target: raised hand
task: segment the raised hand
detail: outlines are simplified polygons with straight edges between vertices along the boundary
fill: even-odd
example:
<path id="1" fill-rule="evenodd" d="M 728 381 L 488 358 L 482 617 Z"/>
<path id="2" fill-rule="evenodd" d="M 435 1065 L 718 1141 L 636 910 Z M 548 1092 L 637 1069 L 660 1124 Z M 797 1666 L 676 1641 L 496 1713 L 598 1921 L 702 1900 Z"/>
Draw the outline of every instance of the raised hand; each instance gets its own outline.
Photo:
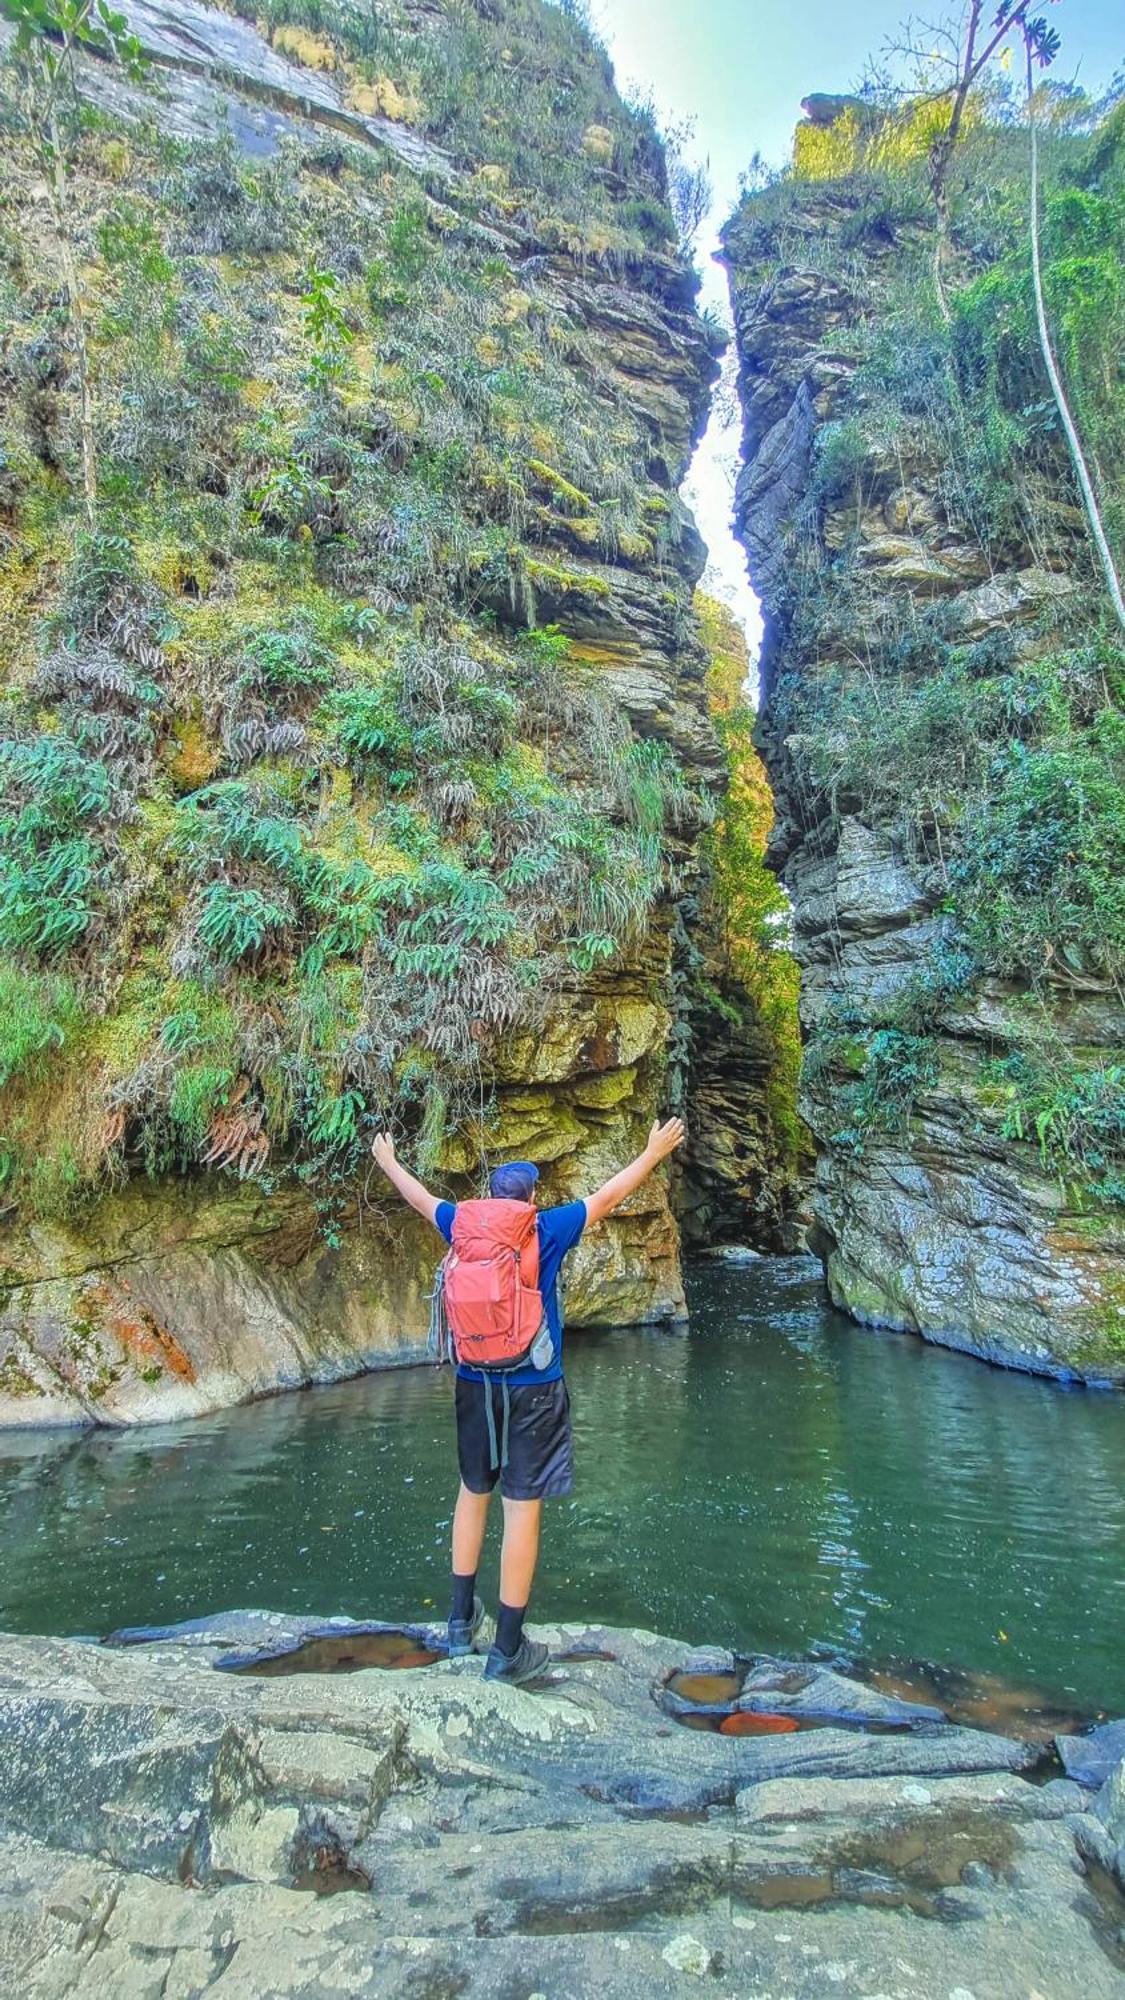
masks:
<path id="1" fill-rule="evenodd" d="M 393 1141 L 388 1133 L 382 1132 L 375 1135 L 372 1141 L 371 1151 L 378 1166 L 389 1175 L 396 1162 L 395 1150 Z"/>
<path id="2" fill-rule="evenodd" d="M 645 1151 L 654 1163 L 666 1157 L 682 1144 L 686 1136 L 684 1123 L 680 1118 L 675 1117 L 662 1123 L 658 1120 L 652 1124 Z"/>

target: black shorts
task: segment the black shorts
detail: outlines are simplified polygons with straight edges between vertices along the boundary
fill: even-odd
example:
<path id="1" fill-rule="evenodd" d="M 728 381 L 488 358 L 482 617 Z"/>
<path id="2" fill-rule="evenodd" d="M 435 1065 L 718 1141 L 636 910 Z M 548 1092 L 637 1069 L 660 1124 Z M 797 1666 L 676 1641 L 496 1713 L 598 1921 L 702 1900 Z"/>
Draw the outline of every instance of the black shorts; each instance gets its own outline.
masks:
<path id="1" fill-rule="evenodd" d="M 463 1484 L 475 1493 L 491 1492 L 499 1479 L 501 1495 L 514 1499 L 538 1499 L 570 1493 L 573 1480 L 571 1423 L 568 1393 L 563 1379 L 509 1387 L 509 1399 L 507 1464 L 500 1469 L 493 1465 L 485 1398 L 491 1397 L 495 1436 L 499 1447 L 503 1437 L 503 1390 L 498 1380 L 490 1383 L 458 1377 L 456 1381 L 456 1417 L 459 1467 Z"/>

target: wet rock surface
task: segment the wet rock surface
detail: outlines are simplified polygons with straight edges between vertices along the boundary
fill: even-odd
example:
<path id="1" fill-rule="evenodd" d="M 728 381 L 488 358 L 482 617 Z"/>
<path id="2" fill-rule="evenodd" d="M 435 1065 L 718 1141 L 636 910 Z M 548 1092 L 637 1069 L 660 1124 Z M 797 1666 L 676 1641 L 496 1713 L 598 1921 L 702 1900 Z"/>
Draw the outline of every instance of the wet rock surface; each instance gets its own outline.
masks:
<path id="1" fill-rule="evenodd" d="M 554 1655 L 542 1682 L 525 1691 L 483 1682 L 481 1660 L 286 1676 L 215 1670 L 273 1662 L 330 1640 L 352 1648 L 398 1628 L 246 1612 L 95 1642 L 0 1638 L 0 1986 L 30 1996 L 360 1995 L 682 1993 L 706 1977 L 715 1992 L 780 1996 L 966 1994 L 985 2000 L 1037 1993 L 1059 2000 L 1107 2000 L 1125 1992 L 1104 1881 L 1084 1875 L 1075 1834 L 1093 1858 L 1125 1833 L 1116 1797 L 1104 1806 L 1070 1783 L 1030 1783 L 1042 1746 L 945 1724 L 931 1706 L 891 1735 L 831 1727 L 758 1740 L 678 1729 L 660 1705 L 664 1689 L 742 1700 L 749 1681 L 775 1698 L 804 1674 L 813 1693 L 826 1677 L 795 1662 L 747 1661 L 633 1630 L 541 1627 Z M 864 1714 L 872 1690 L 831 1674 L 832 1703 Z M 421 1625 L 400 1633 L 398 1660 L 434 1650 L 440 1635 Z"/>
<path id="2" fill-rule="evenodd" d="M 1060 1738 L 1059 1750 L 1067 1775 L 1082 1786 L 1097 1790 L 1107 1781 L 1125 1758 L 1125 1721 L 1119 1720 L 1099 1725 L 1087 1734 Z"/>

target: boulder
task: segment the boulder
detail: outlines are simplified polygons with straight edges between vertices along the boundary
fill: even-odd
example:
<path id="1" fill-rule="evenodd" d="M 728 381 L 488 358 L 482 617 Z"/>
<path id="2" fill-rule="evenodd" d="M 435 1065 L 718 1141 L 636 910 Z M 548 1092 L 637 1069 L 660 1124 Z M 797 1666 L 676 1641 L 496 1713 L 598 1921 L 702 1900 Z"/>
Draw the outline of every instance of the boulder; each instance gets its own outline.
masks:
<path id="1" fill-rule="evenodd" d="M 1099 1725 L 1083 1735 L 1060 1735 L 1055 1739 L 1058 1752 L 1068 1777 L 1089 1790 L 1099 1790 L 1125 1758 L 1125 1718 Z"/>

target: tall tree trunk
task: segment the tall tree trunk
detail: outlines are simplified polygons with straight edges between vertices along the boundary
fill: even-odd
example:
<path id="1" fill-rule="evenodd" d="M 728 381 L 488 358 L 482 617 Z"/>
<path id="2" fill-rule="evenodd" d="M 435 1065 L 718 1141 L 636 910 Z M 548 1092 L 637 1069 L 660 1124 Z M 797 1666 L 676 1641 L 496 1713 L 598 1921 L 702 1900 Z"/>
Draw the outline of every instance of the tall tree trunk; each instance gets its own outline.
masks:
<path id="1" fill-rule="evenodd" d="M 945 288 L 945 269 L 950 260 L 950 226 L 948 192 L 943 171 L 941 179 L 934 179 L 933 185 L 936 219 L 936 232 L 933 261 L 934 288 L 940 312 L 946 325 L 951 324 L 952 316 Z"/>
<path id="2" fill-rule="evenodd" d="M 64 156 L 53 108 L 50 117 L 50 182 L 55 220 L 64 274 L 79 391 L 79 424 L 84 512 L 89 529 L 95 529 L 97 506 L 97 467 L 94 410 L 84 318 L 77 268 L 70 231 L 70 193 Z"/>
<path id="3" fill-rule="evenodd" d="M 1086 515 L 1110 596 L 1120 625 L 1125 629 L 1125 601 L 1080 439 L 1069 408 L 1053 352 L 1047 320 L 1042 280 L 1039 232 L 1039 193 L 1037 120 L 1035 116 L 1031 41 L 1025 37 L 1027 68 L 1027 100 L 1031 150 L 1030 228 L 1033 283 L 1040 348 L 1055 404 L 1065 433 Z"/>
<path id="4" fill-rule="evenodd" d="M 951 258 L 951 235 L 948 178 L 958 139 L 968 94 L 976 75 L 976 40 L 983 0 L 971 0 L 960 69 L 953 91 L 949 123 L 946 129 L 935 137 L 930 149 L 929 166 L 931 188 L 935 204 L 937 232 L 934 259 L 935 290 L 940 311 L 947 325 L 951 319 L 944 281 L 945 270 Z"/>

